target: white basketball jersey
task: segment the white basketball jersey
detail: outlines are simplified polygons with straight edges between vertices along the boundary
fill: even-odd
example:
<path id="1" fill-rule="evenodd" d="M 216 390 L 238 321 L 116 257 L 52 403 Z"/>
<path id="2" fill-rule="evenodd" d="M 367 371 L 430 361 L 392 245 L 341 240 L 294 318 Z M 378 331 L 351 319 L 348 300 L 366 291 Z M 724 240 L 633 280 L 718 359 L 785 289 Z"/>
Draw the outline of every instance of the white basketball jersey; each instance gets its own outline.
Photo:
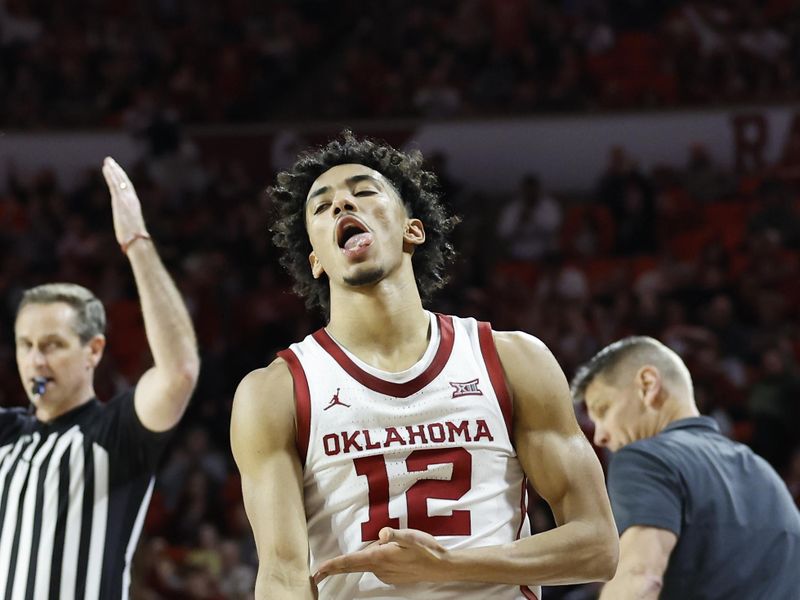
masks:
<path id="1" fill-rule="evenodd" d="M 297 415 L 298 450 L 304 463 L 304 499 L 308 525 L 311 573 L 327 559 L 362 549 L 377 539 L 382 527 L 418 529 L 432 534 L 448 550 L 506 544 L 530 534 L 527 512 L 526 479 L 511 441 L 512 404 L 488 323 L 431 313 L 431 342 L 421 361 L 406 371 L 394 374 L 373 369 L 346 351 L 322 329 L 280 353 L 293 375 Z M 541 597 L 539 588 L 463 582 L 390 586 L 368 572 L 329 576 L 319 586 L 320 600 L 389 599 L 528 600 Z"/>

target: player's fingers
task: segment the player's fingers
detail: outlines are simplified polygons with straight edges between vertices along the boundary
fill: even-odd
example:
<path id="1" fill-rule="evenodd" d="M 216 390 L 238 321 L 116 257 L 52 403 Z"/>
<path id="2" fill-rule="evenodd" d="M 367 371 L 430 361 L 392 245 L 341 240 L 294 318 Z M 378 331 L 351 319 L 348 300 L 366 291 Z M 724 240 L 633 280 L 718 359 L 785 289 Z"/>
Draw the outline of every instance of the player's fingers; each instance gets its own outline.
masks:
<path id="1" fill-rule="evenodd" d="M 385 529 L 389 531 L 387 535 L 389 536 L 387 542 L 391 541 L 402 547 L 407 547 L 413 545 L 425 544 L 425 540 L 417 530 L 409 529 L 395 529 L 385 528 L 381 532 L 382 534 Z"/>
<path id="2" fill-rule="evenodd" d="M 323 578 L 333 574 L 366 571 L 365 567 L 368 563 L 364 559 L 362 552 L 356 552 L 348 555 L 342 555 L 329 560 L 321 565 L 318 572 Z"/>
<path id="3" fill-rule="evenodd" d="M 390 542 L 395 541 L 394 537 L 396 530 L 389 527 L 385 527 L 380 530 L 379 534 L 379 538 L 378 542 L 381 544 L 386 544 Z"/>

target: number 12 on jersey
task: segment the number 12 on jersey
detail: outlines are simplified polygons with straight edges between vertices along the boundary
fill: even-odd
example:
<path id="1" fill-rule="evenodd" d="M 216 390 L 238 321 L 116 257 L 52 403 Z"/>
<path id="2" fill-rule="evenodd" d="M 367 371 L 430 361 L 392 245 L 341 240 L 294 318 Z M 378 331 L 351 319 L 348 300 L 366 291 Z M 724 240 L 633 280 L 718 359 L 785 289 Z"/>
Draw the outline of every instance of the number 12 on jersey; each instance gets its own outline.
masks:
<path id="1" fill-rule="evenodd" d="M 466 510 L 453 510 L 451 515 L 428 515 L 427 499 L 459 500 L 471 487 L 472 457 L 465 448 L 447 448 L 443 449 L 422 449 L 413 451 L 405 460 L 408 472 L 420 472 L 424 474 L 405 492 L 407 504 L 408 528 L 420 530 L 433 535 L 460 535 L 467 536 L 471 534 L 470 512 Z M 354 459 L 355 470 L 358 475 L 366 477 L 368 485 L 369 519 L 361 524 L 362 542 L 377 541 L 380 530 L 384 527 L 400 528 L 399 519 L 389 517 L 389 481 L 385 460 L 382 454 Z M 425 478 L 424 473 L 431 465 L 452 464 L 452 474 L 449 480 Z"/>

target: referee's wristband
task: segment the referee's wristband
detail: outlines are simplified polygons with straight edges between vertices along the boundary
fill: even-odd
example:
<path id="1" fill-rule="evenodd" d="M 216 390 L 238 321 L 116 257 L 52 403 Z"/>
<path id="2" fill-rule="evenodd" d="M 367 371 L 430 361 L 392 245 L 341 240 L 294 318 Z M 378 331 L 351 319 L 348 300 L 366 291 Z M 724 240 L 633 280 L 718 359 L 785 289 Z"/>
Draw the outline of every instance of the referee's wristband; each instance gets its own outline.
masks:
<path id="1" fill-rule="evenodd" d="M 138 232 L 140 233 L 135 233 L 128 239 L 120 243 L 120 247 L 123 253 L 123 254 L 127 254 L 129 247 L 138 240 L 152 240 L 151 236 L 145 232 Z"/>

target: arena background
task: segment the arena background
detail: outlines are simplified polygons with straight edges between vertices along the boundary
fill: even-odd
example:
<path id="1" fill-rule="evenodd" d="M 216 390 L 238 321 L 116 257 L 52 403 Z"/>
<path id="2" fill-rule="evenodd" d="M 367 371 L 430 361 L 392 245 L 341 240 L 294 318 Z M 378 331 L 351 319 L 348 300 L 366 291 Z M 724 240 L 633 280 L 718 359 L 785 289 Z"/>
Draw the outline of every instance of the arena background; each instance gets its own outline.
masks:
<path id="1" fill-rule="evenodd" d="M 192 312 L 204 364 L 197 393 L 164 462 L 136 560 L 134 598 L 239 599 L 251 597 L 255 552 L 228 443 L 230 404 L 236 384 L 245 373 L 270 361 L 275 352 L 321 324 L 293 294 L 269 240 L 269 205 L 262 191 L 302 146 L 321 142 L 346 126 L 406 148 L 423 148 L 453 210 L 464 217 L 455 237 L 460 256 L 451 284 L 429 308 L 491 320 L 496 329 L 522 329 L 544 339 L 568 374 L 606 343 L 629 333 L 656 335 L 681 354 L 693 373 L 700 410 L 716 418 L 726 434 L 749 445 L 775 465 L 800 503 L 800 105 L 800 6 L 791 0 L 500 0 L 355 2 L 230 0 L 224 3 L 159 0 L 88 1 L 0 0 L 0 402 L 7 407 L 26 401 L 16 374 L 12 328 L 21 290 L 44 281 L 69 280 L 92 288 L 108 307 L 110 347 L 98 373 L 97 391 L 103 399 L 136 380 L 150 362 L 131 273 L 114 240 L 108 194 L 99 172 L 102 157 L 111 153 L 127 169 L 137 189 L 152 233 Z M 544 598 L 594 598 L 596 586 L 547 588 Z M 536 530 L 553 526 L 547 506 L 539 502 L 530 508 Z"/>

